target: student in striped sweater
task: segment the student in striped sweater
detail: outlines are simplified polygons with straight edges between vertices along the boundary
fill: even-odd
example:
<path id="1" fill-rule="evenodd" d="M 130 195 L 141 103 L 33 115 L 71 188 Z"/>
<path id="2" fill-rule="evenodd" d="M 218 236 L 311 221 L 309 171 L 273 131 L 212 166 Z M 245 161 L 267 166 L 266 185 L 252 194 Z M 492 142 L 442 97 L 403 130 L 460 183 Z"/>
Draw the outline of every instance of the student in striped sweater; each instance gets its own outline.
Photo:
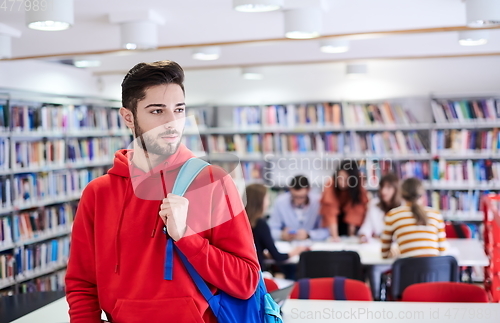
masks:
<path id="1" fill-rule="evenodd" d="M 440 213 L 436 210 L 421 205 L 421 197 L 425 194 L 421 181 L 415 178 L 411 178 L 404 181 L 401 188 L 401 194 L 404 201 L 403 205 L 388 212 L 385 217 L 385 225 L 383 233 L 381 237 L 382 243 L 382 256 L 386 258 L 390 257 L 390 250 L 392 239 L 396 241 L 399 247 L 401 257 L 438 256 L 446 250 L 446 238 L 444 221 Z"/>

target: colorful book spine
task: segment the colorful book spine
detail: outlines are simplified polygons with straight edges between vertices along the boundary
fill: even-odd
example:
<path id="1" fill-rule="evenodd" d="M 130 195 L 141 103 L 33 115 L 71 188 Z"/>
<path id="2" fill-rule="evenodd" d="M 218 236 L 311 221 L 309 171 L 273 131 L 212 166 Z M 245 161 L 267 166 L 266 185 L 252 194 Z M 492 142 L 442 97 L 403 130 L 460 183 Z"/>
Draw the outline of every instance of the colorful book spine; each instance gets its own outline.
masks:
<path id="1" fill-rule="evenodd" d="M 480 100 L 463 100 L 459 101 L 449 100 L 432 100 L 431 105 L 435 121 L 437 124 L 455 123 L 496 123 L 500 118 L 500 110 L 498 106 L 498 102 L 493 99 L 482 99 Z"/>
<path id="2" fill-rule="evenodd" d="M 25 277 L 40 271 L 49 270 L 57 267 L 66 265 L 69 255 L 70 238 L 67 235 L 66 237 L 55 239 L 40 243 L 27 245 L 20 247 L 14 249 L 14 253 L 16 270 L 16 279 L 22 279 Z"/>

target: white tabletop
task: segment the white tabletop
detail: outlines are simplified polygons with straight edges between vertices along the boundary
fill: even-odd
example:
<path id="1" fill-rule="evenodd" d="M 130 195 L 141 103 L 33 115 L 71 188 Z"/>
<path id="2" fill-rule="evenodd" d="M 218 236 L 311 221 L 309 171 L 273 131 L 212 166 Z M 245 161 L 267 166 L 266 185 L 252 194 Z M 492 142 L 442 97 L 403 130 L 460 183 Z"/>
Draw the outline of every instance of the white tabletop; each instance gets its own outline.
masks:
<path id="1" fill-rule="evenodd" d="M 340 322 L 376 322 L 385 323 L 390 322 L 419 323 L 423 322 L 456 323 L 465 323 L 476 322 L 487 323 L 500 322 L 500 304 L 496 303 L 434 303 L 412 302 L 378 302 L 344 301 L 306 300 L 296 300 L 288 299 L 282 308 L 284 323 L 290 323 L 299 322 L 303 323 Z"/>
<path id="2" fill-rule="evenodd" d="M 344 250 L 355 251 L 359 254 L 362 264 L 369 265 L 391 265 L 396 259 L 384 259 L 381 255 L 381 241 L 373 239 L 368 243 L 359 244 L 359 238 L 355 237 L 349 238 L 345 238 L 340 242 L 316 242 L 308 240 L 304 241 L 296 241 L 292 242 L 276 241 L 276 246 L 279 251 L 283 253 L 288 253 L 294 247 L 300 245 L 306 245 L 311 247 L 311 250 L 332 251 L 337 251 Z M 457 260 L 459 266 L 482 266 L 484 267 L 489 265 L 489 260 L 485 253 L 481 242 L 475 239 L 447 239 L 449 246 L 446 254 L 454 256 Z M 289 259 L 287 263 L 298 263 L 299 255 Z"/>
<path id="3" fill-rule="evenodd" d="M 431 303 L 409 302 L 377 302 L 343 301 L 301 300 L 288 299 L 285 303 L 282 310 L 285 323 L 299 322 L 303 323 L 330 322 L 378 322 L 385 323 L 390 322 L 419 323 L 423 322 L 456 323 L 464 323 L 477 322 L 486 323 L 493 322 L 498 323 L 500 319 L 500 304 L 496 303 Z M 68 305 L 64 297 L 54 302 L 14 321 L 11 323 L 64 323 L 69 322 Z"/>

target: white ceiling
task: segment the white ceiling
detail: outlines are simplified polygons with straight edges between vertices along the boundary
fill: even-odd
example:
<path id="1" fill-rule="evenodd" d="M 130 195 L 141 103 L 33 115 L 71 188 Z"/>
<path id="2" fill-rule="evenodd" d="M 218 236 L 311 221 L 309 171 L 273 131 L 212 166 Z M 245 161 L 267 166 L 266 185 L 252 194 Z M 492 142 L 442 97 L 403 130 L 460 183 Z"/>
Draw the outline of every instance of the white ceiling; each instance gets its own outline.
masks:
<path id="1" fill-rule="evenodd" d="M 372 33 L 465 26 L 465 5 L 463 0 L 285 0 L 286 9 L 314 4 L 323 6 L 323 35 L 350 35 L 351 47 L 348 53 L 328 54 L 319 52 L 319 40 L 285 41 L 283 11 L 264 13 L 242 13 L 234 11 L 230 0 L 75 0 L 75 25 L 68 30 L 59 32 L 43 32 L 29 29 L 24 25 L 24 12 L 0 10 L 0 22 L 22 31 L 22 37 L 13 41 L 13 59 L 19 59 L 44 55 L 69 58 L 75 53 L 81 54 L 105 51 L 115 52 L 99 55 L 102 65 L 87 70 L 105 79 L 107 96 L 118 97 L 120 80 L 126 71 L 138 62 L 170 59 L 179 62 L 187 71 L 187 80 L 197 91 L 191 91 L 193 102 L 244 102 L 318 99 L 331 96 L 332 83 L 336 98 L 400 96 L 438 91 L 463 92 L 498 91 L 497 86 L 480 82 L 480 75 L 488 74 L 484 79 L 493 80 L 499 75 L 500 41 L 500 29 L 490 30 L 490 42 L 484 46 L 464 47 L 458 44 L 456 31 L 446 32 L 417 32 L 378 37 Z M 154 9 L 166 19 L 165 25 L 159 27 L 159 45 L 174 48 L 152 51 L 119 51 L 119 27 L 108 22 L 108 13 L 126 10 L 138 11 L 142 9 Z M 369 62 L 373 85 L 356 94 L 356 88 L 344 78 L 344 62 L 353 60 Z M 223 45 L 221 56 L 217 61 L 197 61 L 191 58 L 191 48 L 182 47 L 201 44 L 245 41 L 259 40 L 255 42 Z M 265 79 L 259 82 L 251 82 L 235 79 L 240 66 L 264 65 Z M 446 76 L 435 78 L 440 68 L 456 82 L 456 78 L 465 73 L 476 73 L 474 86 L 470 86 L 471 82 L 446 86 L 433 80 L 446 81 Z M 481 55 L 485 57 L 461 58 L 444 58 L 443 57 Z M 304 78 L 304 72 L 312 84 L 290 78 Z M 218 81 L 203 86 L 204 82 L 211 79 Z M 287 91 L 296 91 L 284 96 Z M 435 70 L 423 72 L 425 68 Z"/>

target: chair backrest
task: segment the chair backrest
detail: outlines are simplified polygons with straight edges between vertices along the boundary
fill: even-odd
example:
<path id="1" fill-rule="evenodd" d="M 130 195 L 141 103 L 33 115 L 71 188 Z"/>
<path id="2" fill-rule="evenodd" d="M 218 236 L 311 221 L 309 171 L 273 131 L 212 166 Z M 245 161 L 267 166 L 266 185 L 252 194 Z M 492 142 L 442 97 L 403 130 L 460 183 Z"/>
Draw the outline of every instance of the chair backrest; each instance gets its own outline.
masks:
<path id="1" fill-rule="evenodd" d="M 472 236 L 472 232 L 470 228 L 467 224 L 459 222 L 446 222 L 445 225 L 446 238 L 463 238 L 470 239 Z"/>
<path id="2" fill-rule="evenodd" d="M 393 299 L 398 300 L 400 299 L 405 288 L 413 284 L 427 282 L 457 282 L 459 277 L 459 271 L 456 259 L 452 256 L 436 256 L 432 257 L 424 257 L 402 258 L 395 261 L 392 266 L 392 271 L 391 290 Z"/>
<path id="3" fill-rule="evenodd" d="M 265 278 L 264 277 L 264 281 L 267 291 L 267 292 L 271 293 L 270 292 L 280 289 L 279 288 L 277 284 L 273 279 Z"/>
<path id="4" fill-rule="evenodd" d="M 368 301 L 373 301 L 372 296 L 369 288 L 365 283 L 357 280 L 349 279 L 342 277 L 335 277 L 333 278 L 312 278 L 314 279 L 303 278 L 296 282 L 291 294 L 289 298 L 296 299 L 332 300 Z"/>
<path id="5" fill-rule="evenodd" d="M 358 253 L 353 251 L 308 251 L 301 253 L 298 268 L 297 278 L 319 278 L 339 276 L 363 281 L 362 265 Z"/>
<path id="6" fill-rule="evenodd" d="M 478 286 L 466 283 L 450 282 L 433 282 L 429 283 L 420 283 L 409 286 L 404 291 L 402 295 L 402 301 L 419 302 L 488 302 L 488 297 L 486 291 L 482 288 Z"/>

